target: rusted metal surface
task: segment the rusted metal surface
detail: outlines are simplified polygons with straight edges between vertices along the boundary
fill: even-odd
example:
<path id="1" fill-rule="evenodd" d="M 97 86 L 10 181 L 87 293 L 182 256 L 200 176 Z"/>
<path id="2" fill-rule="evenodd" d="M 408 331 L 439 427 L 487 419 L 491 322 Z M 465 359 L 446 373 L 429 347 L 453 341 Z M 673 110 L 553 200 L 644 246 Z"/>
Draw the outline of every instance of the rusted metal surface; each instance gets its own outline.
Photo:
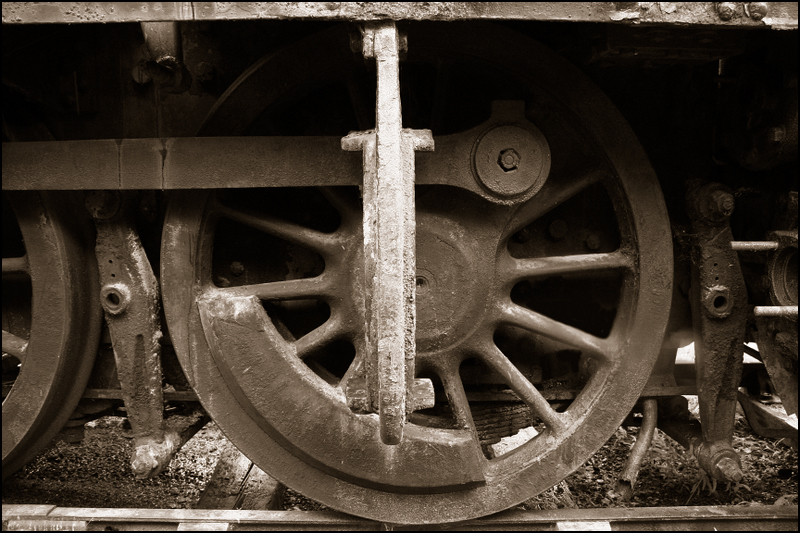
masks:
<path id="1" fill-rule="evenodd" d="M 167 466 L 173 454 L 181 445 L 179 433 L 165 430 L 163 415 L 162 378 L 160 362 L 161 338 L 158 283 L 143 248 L 134 224 L 132 208 L 135 196 L 121 194 L 115 191 L 98 191 L 86 194 L 86 207 L 94 218 L 97 231 L 95 252 L 100 275 L 100 301 L 109 327 L 122 393 L 135 439 L 131 464 L 134 474 L 141 478 L 155 476 Z"/>
<path id="2" fill-rule="evenodd" d="M 80 243 L 88 244 L 86 220 L 70 210 L 80 206 L 70 194 L 57 197 L 41 192 L 4 193 L 3 214 L 13 213 L 23 242 L 15 243 L 12 231 L 4 236 L 3 251 L 11 256 L 3 259 L 3 427 L 3 478 L 10 476 L 49 444 L 73 413 L 89 378 L 100 336 L 101 314 L 96 304 L 98 291 L 94 263 Z M 17 368 L 20 372 L 7 374 L 8 370 Z"/>
<path id="3" fill-rule="evenodd" d="M 701 467 L 716 479 L 726 480 L 731 473 L 736 474 L 737 468 L 741 476 L 738 456 L 731 450 L 721 456 L 722 462 L 720 471 L 716 472 L 717 463 L 711 461 L 712 457 L 708 450 L 704 434 L 705 427 L 699 421 L 692 419 L 684 398 L 679 398 L 683 403 L 680 412 L 669 413 L 669 416 L 658 419 L 658 428 L 681 445 L 687 450 L 691 450 Z M 720 456 L 714 459 L 720 460 Z"/>
<path id="4" fill-rule="evenodd" d="M 219 530 L 224 531 L 241 529 L 246 530 L 282 531 L 305 530 L 415 530 L 419 528 L 376 522 L 330 511 L 264 511 L 64 508 L 51 505 L 3 505 L 3 530 L 66 529 L 135 529 Z M 720 506 L 714 507 L 684 506 L 651 508 L 645 507 L 598 509 L 566 509 L 531 511 L 511 510 L 483 518 L 459 523 L 457 528 L 467 531 L 504 530 L 513 531 L 593 530 L 669 531 L 714 530 L 771 531 L 797 531 L 797 506 Z M 429 524 L 426 530 L 450 530 L 454 526 Z"/>
<path id="5" fill-rule="evenodd" d="M 625 501 L 629 501 L 633 496 L 640 468 L 652 441 L 652 438 L 656 428 L 658 416 L 658 410 L 657 401 L 654 397 L 643 400 L 643 416 L 642 425 L 633 446 L 620 474 L 615 487 L 615 492 Z"/>
<path id="6" fill-rule="evenodd" d="M 382 429 L 377 417 L 353 414 L 343 400 L 341 391 L 330 387 L 321 387 L 311 379 L 310 372 L 298 356 L 298 342 L 287 343 L 267 315 L 256 296 L 230 297 L 219 291 L 210 291 L 197 302 L 206 338 L 217 368 L 226 376 L 226 382 L 238 389 L 234 393 L 239 404 L 256 413 L 255 422 L 268 434 L 277 434 L 292 453 L 306 464 L 335 477 L 341 477 L 362 486 L 397 493 L 432 493 L 468 489 L 485 482 L 478 454 L 469 435 L 409 426 L 402 441 L 396 446 L 385 446 L 376 436 Z M 299 374 L 308 376 L 299 382 L 295 377 Z M 282 395 L 263 392 L 282 390 Z"/>
<path id="7" fill-rule="evenodd" d="M 788 2 L 749 3 L 729 2 L 537 2 L 243 2 L 76 2 L 70 3 L 48 2 L 4 2 L 3 7 L 3 23 L 14 24 L 29 23 L 133 22 L 146 21 L 201 20 L 293 19 L 354 20 L 454 20 L 477 19 L 542 20 L 578 22 L 607 22 L 624 24 L 769 27 L 785 29 L 797 28 L 797 4 Z"/>
<path id="8" fill-rule="evenodd" d="M 431 151 L 435 148 L 430 130 L 403 129 L 400 97 L 399 58 L 401 38 L 393 21 L 366 26 L 362 35 L 363 56 L 376 61 L 377 77 L 376 130 L 352 133 L 342 140 L 342 149 L 349 151 L 360 150 L 363 154 L 363 223 L 365 290 L 365 308 L 367 323 L 366 352 L 364 356 L 367 395 L 371 412 L 378 412 L 381 422 L 381 438 L 385 444 L 396 445 L 401 441 L 406 418 L 413 410 L 434 407 L 433 384 L 428 380 L 415 380 L 415 339 L 416 319 L 415 296 L 415 242 L 416 226 L 414 196 L 415 173 L 414 167 L 415 151 L 420 150 Z"/>
<path id="9" fill-rule="evenodd" d="M 687 195 L 687 209 L 691 218 L 696 239 L 692 255 L 692 278 L 690 299 L 695 337 L 698 392 L 702 425 L 702 444 L 694 449 L 700 464 L 708 474 L 721 481 L 738 482 L 742 477 L 740 461 L 731 444 L 736 404 L 736 393 L 741 377 L 747 313 L 747 293 L 737 254 L 731 247 L 732 236 L 729 219 L 734 209 L 734 196 L 726 187 L 714 183 L 690 189 Z"/>

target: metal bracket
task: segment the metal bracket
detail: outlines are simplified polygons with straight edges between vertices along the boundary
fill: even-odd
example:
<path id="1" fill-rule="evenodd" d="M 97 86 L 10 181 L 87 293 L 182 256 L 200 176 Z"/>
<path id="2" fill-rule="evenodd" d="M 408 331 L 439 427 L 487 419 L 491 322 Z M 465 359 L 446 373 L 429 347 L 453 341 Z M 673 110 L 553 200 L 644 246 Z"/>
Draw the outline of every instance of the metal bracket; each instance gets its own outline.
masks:
<path id="1" fill-rule="evenodd" d="M 367 325 L 367 336 L 365 360 L 366 382 L 366 407 L 380 415 L 381 438 L 384 443 L 394 445 L 401 441 L 406 417 L 412 410 L 433 406 L 434 398 L 431 380 L 414 379 L 415 337 L 415 255 L 414 154 L 416 150 L 433 151 L 434 143 L 430 130 L 403 129 L 399 85 L 399 55 L 402 41 L 393 21 L 366 24 L 363 34 L 363 53 L 366 58 L 375 58 L 377 67 L 376 130 L 351 133 L 342 139 L 342 150 L 363 152 L 363 189 L 364 216 L 363 221 L 365 272 L 365 305 Z M 364 407 L 364 398 L 357 394 L 358 387 L 349 387 L 348 404 L 353 408 Z"/>
<path id="2" fill-rule="evenodd" d="M 158 284 L 135 228 L 131 203 L 136 196 L 123 196 L 117 191 L 96 191 L 86 195 L 86 206 L 94 219 L 97 231 L 96 254 L 99 269 L 101 289 L 101 302 L 109 328 L 123 397 L 135 439 L 131 465 L 136 477 L 151 477 L 157 475 L 169 462 L 173 453 L 181 446 L 181 438 L 176 431 L 165 431 L 163 417 L 162 375 L 160 361 L 160 346 L 159 291 Z"/>
<path id="3" fill-rule="evenodd" d="M 696 238 L 692 253 L 692 278 L 690 298 L 695 336 L 695 346 L 699 407 L 702 426 L 702 444 L 695 452 L 699 463 L 708 474 L 721 481 L 737 482 L 742 479 L 741 462 L 731 445 L 738 388 L 743 367 L 743 350 L 747 313 L 747 293 L 737 253 L 731 247 L 732 235 L 729 220 L 734 208 L 734 196 L 726 187 L 715 182 L 698 188 L 691 188 L 687 197 L 688 211 Z"/>

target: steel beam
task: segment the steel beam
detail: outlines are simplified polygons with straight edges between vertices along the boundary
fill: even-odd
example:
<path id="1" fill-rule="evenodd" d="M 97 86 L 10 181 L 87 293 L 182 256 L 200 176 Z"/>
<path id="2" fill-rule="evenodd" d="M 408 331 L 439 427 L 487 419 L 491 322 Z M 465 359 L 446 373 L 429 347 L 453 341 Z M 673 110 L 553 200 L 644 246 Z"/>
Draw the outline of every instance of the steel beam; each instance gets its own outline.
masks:
<path id="1" fill-rule="evenodd" d="M 364 21 L 395 20 L 522 20 L 611 23 L 633 25 L 660 25 L 746 27 L 770 27 L 780 29 L 796 29 L 798 8 L 795 2 L 758 2 L 754 3 L 726 2 L 412 2 L 68 2 L 4 2 L 2 8 L 3 24 L 75 23 L 213 20 L 264 20 L 301 19 Z"/>
<path id="2" fill-rule="evenodd" d="M 2 146 L 2 190 L 150 190 L 195 189 L 359 185 L 363 184 L 361 157 L 354 153 L 341 150 L 341 137 L 217 137 L 120 139 L 31 142 L 4 142 Z M 417 153 L 414 169 L 416 184 L 444 184 L 467 189 L 491 201 L 498 201 L 473 176 L 472 161 L 468 155 L 481 136 L 499 120 L 524 124 L 524 117 L 494 114 L 487 122 L 465 132 L 435 138 L 436 152 Z M 549 170 L 549 150 L 545 170 Z M 404 138 L 412 134 L 407 129 Z"/>

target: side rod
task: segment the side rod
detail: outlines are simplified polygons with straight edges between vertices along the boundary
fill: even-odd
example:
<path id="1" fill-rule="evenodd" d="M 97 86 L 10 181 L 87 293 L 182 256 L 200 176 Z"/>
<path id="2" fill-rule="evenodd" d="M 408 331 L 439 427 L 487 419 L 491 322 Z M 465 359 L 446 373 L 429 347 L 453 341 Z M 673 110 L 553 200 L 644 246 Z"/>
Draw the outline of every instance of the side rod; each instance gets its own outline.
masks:
<path id="1" fill-rule="evenodd" d="M 397 444 L 401 441 L 406 417 L 412 410 L 433 405 L 433 387 L 428 379 L 414 387 L 415 329 L 415 245 L 414 154 L 416 150 L 433 150 L 433 138 L 430 130 L 402 129 L 399 75 L 399 57 L 401 38 L 393 21 L 368 24 L 363 33 L 363 55 L 375 59 L 377 68 L 376 129 L 352 133 L 342 139 L 342 149 L 349 151 L 363 151 L 363 189 L 364 215 L 363 221 L 365 272 L 365 305 L 367 325 L 367 338 L 365 360 L 367 398 L 370 410 L 380 415 L 381 440 L 386 444 Z"/>

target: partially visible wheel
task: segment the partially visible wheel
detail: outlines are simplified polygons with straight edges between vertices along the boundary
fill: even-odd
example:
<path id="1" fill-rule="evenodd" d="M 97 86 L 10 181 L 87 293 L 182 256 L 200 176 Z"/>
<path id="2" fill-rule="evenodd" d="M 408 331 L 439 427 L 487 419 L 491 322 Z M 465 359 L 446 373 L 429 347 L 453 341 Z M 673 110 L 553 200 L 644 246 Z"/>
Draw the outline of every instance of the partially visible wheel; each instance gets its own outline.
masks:
<path id="1" fill-rule="evenodd" d="M 314 175 L 294 188 L 174 193 L 166 218 L 162 252 L 162 282 L 165 311 L 175 349 L 198 397 L 228 437 L 261 468 L 296 490 L 338 510 L 390 523 L 455 522 L 499 511 L 552 487 L 586 461 L 610 436 L 637 401 L 658 353 L 668 317 L 672 278 L 671 233 L 658 182 L 628 125 L 593 85 L 548 50 L 500 27 L 410 26 L 407 74 L 432 91 L 410 89 L 407 126 L 421 127 L 442 122 L 442 131 L 453 134 L 483 123 L 494 100 L 526 100 L 527 114 L 549 141 L 553 165 L 546 183 L 532 198 L 516 205 L 498 205 L 463 189 L 441 185 L 417 186 L 417 375 L 435 380 L 437 409 L 412 415 L 401 444 L 387 447 L 380 441 L 377 417 L 350 412 L 342 390 L 361 362 L 364 346 L 362 206 L 355 188 L 313 188 Z M 327 80 L 358 79 L 347 66 L 347 31 L 336 30 L 273 55 L 246 73 L 222 98 L 202 129 L 204 134 L 295 133 L 298 122 L 306 123 L 314 134 L 335 134 L 325 128 L 337 122 L 306 118 L 286 105 L 307 99 L 305 109 L 314 109 Z M 538 435 L 509 453 L 489 453 L 477 423 L 478 404 L 492 383 L 496 397 L 517 398 L 528 408 Z M 437 101 L 462 103 L 462 108 L 437 109 Z M 559 366 L 566 366 L 572 383 L 562 383 Z M 357 117 L 359 91 L 349 89 Z M 462 94 L 448 99 L 447 82 Z M 344 66 L 336 64 L 338 50 L 345 51 Z M 429 111 L 430 123 L 415 123 Z"/>
<path id="2" fill-rule="evenodd" d="M 77 216 L 69 209 L 82 209 L 81 203 L 69 201 L 74 197 L 69 193 L 3 192 L 3 388 L 2 396 L 3 458 L 3 479 L 12 474 L 43 450 L 64 425 L 76 407 L 88 380 L 96 354 L 102 322 L 95 262 L 87 243 L 86 227 L 80 223 L 85 217 Z"/>

